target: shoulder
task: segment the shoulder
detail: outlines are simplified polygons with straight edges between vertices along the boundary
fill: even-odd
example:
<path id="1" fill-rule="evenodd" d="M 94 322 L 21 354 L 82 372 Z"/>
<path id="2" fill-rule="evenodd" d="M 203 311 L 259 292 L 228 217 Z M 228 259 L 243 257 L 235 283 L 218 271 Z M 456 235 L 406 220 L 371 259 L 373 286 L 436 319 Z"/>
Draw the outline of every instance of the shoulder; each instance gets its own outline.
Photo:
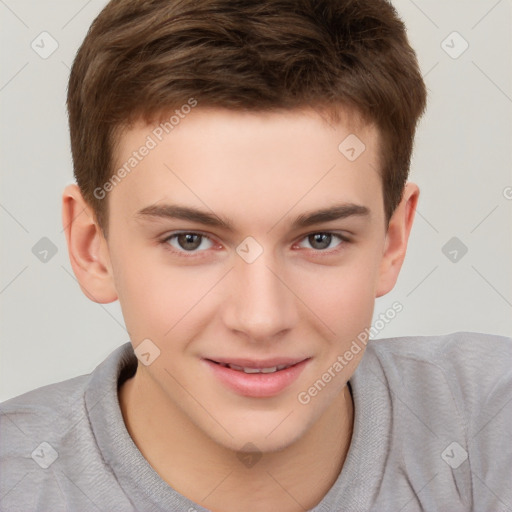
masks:
<path id="1" fill-rule="evenodd" d="M 62 381 L 37 388 L 0 403 L 0 413 L 5 414 L 27 414 L 34 413 L 38 414 L 46 412 L 54 412 L 65 407 L 69 400 L 76 396 L 80 396 L 89 379 L 90 374 L 86 374 Z"/>
<path id="2" fill-rule="evenodd" d="M 28 392 L 6 401 L 0 404 L 0 422 L 3 435 L 0 444 L 0 453 L 2 457 L 7 452 L 14 452 L 19 446 L 17 442 L 18 438 L 25 439 L 48 430 L 55 430 L 57 426 L 64 427 L 66 423 L 73 421 L 73 417 L 83 412 L 84 406 L 83 402 L 84 394 L 90 379 L 90 375 L 83 375 L 71 379 L 41 387 Z"/>
<path id="3" fill-rule="evenodd" d="M 129 349 L 125 344 L 113 352 L 91 373 L 39 388 L 6 401 L 0 404 L 0 461 L 2 510 L 69 510 L 73 508 L 84 510 L 90 509 L 90 503 L 80 488 L 97 489 L 98 503 L 104 498 L 100 493 L 105 492 L 104 486 L 93 485 L 100 473 L 105 483 L 109 476 L 91 424 L 90 413 L 104 399 L 110 404 L 117 400 L 116 388 L 119 372 L 129 358 Z M 108 485 L 112 487 L 114 483 L 111 477 Z"/>
<path id="4" fill-rule="evenodd" d="M 438 336 L 413 336 L 373 340 L 369 342 L 367 348 L 368 356 L 365 362 L 375 372 L 379 373 L 391 389 L 400 390 L 402 396 L 406 390 L 411 400 L 425 401 L 428 396 L 441 407 L 455 408 L 462 422 L 476 421 L 482 412 L 481 407 L 488 407 L 491 399 L 496 404 L 512 399 L 512 339 L 504 336 L 469 332 L 458 332 Z"/>
<path id="5" fill-rule="evenodd" d="M 1 480 L 3 498 L 2 503 L 3 510 L 37 510 L 41 503 L 41 496 L 45 493 L 44 504 L 53 510 L 62 510 L 66 507 L 62 502 L 55 477 L 56 467 L 67 475 L 67 468 L 62 468 L 63 455 L 77 442 L 73 439 L 78 432 L 72 428 L 84 418 L 84 392 L 89 381 L 89 376 L 85 375 L 39 388 L 4 402 L 0 406 L 0 470 L 3 476 Z"/>
<path id="6" fill-rule="evenodd" d="M 469 332 L 457 332 L 435 336 L 411 336 L 372 340 L 368 342 L 367 350 L 370 360 L 378 361 L 382 370 L 392 378 L 414 372 L 416 379 L 442 374 L 448 385 L 462 387 L 465 394 L 475 396 L 484 394 L 495 386 L 496 380 L 512 383 L 512 338 L 497 335 Z"/>
<path id="7" fill-rule="evenodd" d="M 408 354 L 426 358 L 429 360 L 436 359 L 447 353 L 460 353 L 463 351 L 467 353 L 467 349 L 471 348 L 479 352 L 489 352 L 489 347 L 512 352 L 512 338 L 500 335 L 461 331 L 447 334 L 431 336 L 408 336 L 370 340 L 368 343 L 368 348 L 381 355 L 393 353 L 398 354 Z"/>
<path id="8" fill-rule="evenodd" d="M 473 506 L 475 510 L 499 510 L 501 500 L 512 500 L 509 478 L 512 465 L 512 447 L 509 442 L 512 419 L 512 339 L 504 336 L 467 332 L 458 332 L 439 336 L 418 336 L 383 339 L 369 341 L 363 361 L 362 377 L 371 377 L 387 394 L 392 417 L 391 426 L 393 448 L 398 452 L 397 462 L 408 475 L 422 475 L 426 471 L 433 475 L 444 475 L 443 484 L 432 483 L 431 487 L 441 494 L 451 492 Z"/>
<path id="9" fill-rule="evenodd" d="M 90 373 L 41 387 L 0 403 L 0 416 L 3 422 L 14 420 L 23 428 L 30 429 L 32 424 L 36 424 L 41 427 L 47 424 L 55 425 L 56 421 L 71 421 L 74 414 L 83 412 L 85 408 L 85 392 L 92 384 L 97 388 L 100 381 L 116 381 L 120 372 L 130 359 L 129 344 L 125 344 L 115 350 Z"/>

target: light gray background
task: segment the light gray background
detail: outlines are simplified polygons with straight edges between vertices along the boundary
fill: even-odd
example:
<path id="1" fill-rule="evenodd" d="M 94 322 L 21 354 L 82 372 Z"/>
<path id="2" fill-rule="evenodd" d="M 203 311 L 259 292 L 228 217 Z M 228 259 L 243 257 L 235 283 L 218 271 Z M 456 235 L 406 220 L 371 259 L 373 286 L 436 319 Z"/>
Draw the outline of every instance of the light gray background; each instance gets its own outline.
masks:
<path id="1" fill-rule="evenodd" d="M 375 319 L 398 299 L 405 309 L 375 337 L 439 334 L 463 330 L 511 335 L 512 289 L 512 169 L 511 0 L 429 1 L 395 0 L 395 4 L 407 27 L 429 90 L 429 106 L 419 128 L 410 179 L 419 185 L 422 193 L 407 256 L 396 289 L 376 302 Z M 1 318 L 0 401 L 42 385 L 90 372 L 115 347 L 129 340 L 118 303 L 100 306 L 88 300 L 81 292 L 70 267 L 61 220 L 61 193 L 64 186 L 73 181 L 65 104 L 66 90 L 70 64 L 90 24 L 106 2 L 102 0 L 0 0 L 2 57 L 0 70 L 1 154 L 0 224 L 2 232 L 0 288 Z M 53 54 L 44 60 L 30 46 L 46 30 L 60 45 Z M 441 249 L 454 236 L 468 248 L 468 253 L 453 263 Z M 50 238 L 58 252 L 44 263 L 31 250 L 42 237 Z M 454 56 L 465 44 L 458 36 L 446 37 L 456 30 L 470 46 L 456 59 L 444 51 L 441 42 Z"/>

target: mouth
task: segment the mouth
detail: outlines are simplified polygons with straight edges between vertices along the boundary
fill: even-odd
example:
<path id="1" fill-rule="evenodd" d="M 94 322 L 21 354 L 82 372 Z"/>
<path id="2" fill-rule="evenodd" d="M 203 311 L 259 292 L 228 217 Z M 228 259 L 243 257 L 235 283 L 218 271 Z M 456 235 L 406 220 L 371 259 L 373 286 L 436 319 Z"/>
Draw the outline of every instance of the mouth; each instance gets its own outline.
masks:
<path id="1" fill-rule="evenodd" d="M 244 396 L 263 398 L 277 395 L 296 380 L 311 358 L 281 358 L 272 360 L 258 361 L 243 359 L 202 359 L 220 382 L 231 390 Z"/>
<path id="2" fill-rule="evenodd" d="M 237 371 L 241 371 L 248 374 L 263 373 L 274 373 L 278 371 L 284 370 L 291 367 L 298 363 L 276 365 L 272 366 L 268 366 L 264 367 L 263 365 L 259 366 L 243 366 L 237 365 L 230 363 L 224 363 L 211 360 L 209 361 L 231 369 Z"/>

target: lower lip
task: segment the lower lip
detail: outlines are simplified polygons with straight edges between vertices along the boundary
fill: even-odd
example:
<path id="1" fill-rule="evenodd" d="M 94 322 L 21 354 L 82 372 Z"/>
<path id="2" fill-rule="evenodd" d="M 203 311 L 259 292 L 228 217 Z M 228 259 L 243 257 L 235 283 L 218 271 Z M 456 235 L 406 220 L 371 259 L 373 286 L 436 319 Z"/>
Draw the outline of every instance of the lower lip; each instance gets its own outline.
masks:
<path id="1" fill-rule="evenodd" d="M 309 360 L 308 359 L 288 368 L 271 373 L 260 373 L 248 374 L 242 371 L 234 370 L 208 360 L 203 360 L 213 372 L 216 377 L 225 385 L 237 393 L 244 396 L 261 398 L 270 397 L 277 395 L 296 380 L 305 367 Z"/>

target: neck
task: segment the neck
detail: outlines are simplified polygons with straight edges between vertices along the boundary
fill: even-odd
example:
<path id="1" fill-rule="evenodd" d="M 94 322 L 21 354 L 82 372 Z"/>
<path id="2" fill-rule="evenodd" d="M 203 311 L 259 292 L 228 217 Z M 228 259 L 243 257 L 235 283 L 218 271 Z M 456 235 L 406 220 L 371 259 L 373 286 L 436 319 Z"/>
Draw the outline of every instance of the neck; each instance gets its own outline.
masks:
<path id="1" fill-rule="evenodd" d="M 218 444 L 192 423 L 162 395 L 148 399 L 148 384 L 142 381 L 141 372 L 137 371 L 134 377 L 124 382 L 119 391 L 119 398 L 123 416 L 128 432 L 142 454 L 162 479 L 178 492 L 198 504 L 214 512 L 233 512 L 241 510 L 261 511 L 278 510 L 285 512 L 305 512 L 318 504 L 335 482 L 343 466 L 350 443 L 353 423 L 353 402 L 347 385 L 323 414 L 298 441 L 281 450 L 262 454 L 256 464 L 241 464 L 235 452 Z"/>

